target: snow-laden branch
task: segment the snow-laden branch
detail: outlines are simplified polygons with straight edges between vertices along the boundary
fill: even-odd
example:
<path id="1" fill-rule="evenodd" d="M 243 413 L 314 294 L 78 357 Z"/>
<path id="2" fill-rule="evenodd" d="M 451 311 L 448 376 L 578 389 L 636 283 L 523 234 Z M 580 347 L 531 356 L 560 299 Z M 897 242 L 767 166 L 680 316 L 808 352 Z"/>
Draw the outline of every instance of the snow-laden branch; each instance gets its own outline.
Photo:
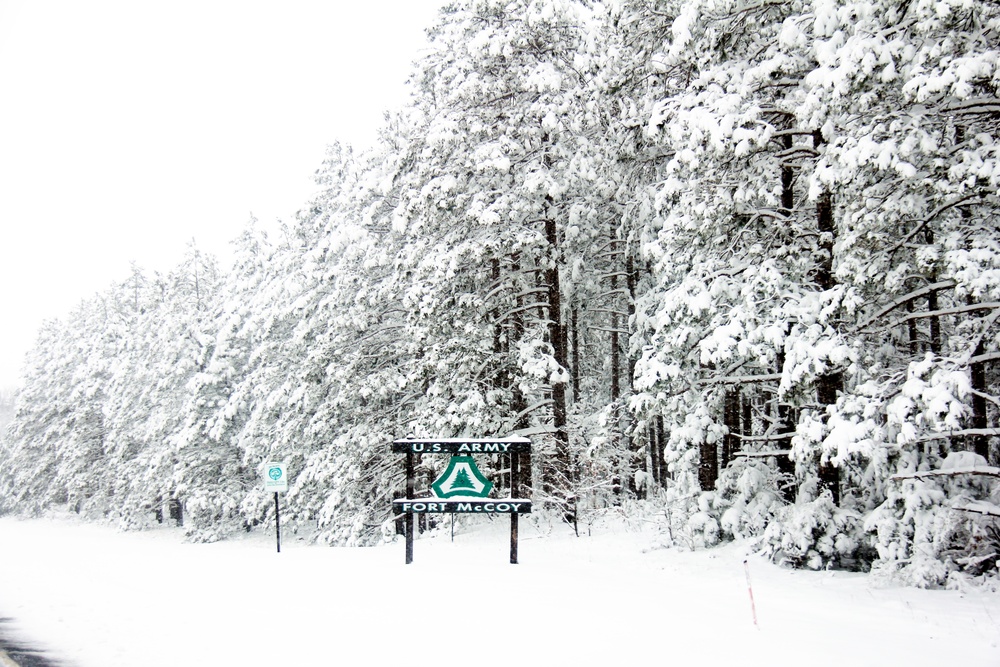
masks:
<path id="1" fill-rule="evenodd" d="M 518 423 L 522 418 L 535 411 L 543 407 L 553 404 L 553 399 L 548 398 L 537 402 L 525 408 L 515 415 L 510 421 L 513 424 Z M 523 435 L 521 432 L 514 435 Z"/>
<path id="2" fill-rule="evenodd" d="M 958 306 L 950 308 L 931 311 L 918 312 L 907 315 L 892 322 L 887 326 L 891 329 L 914 320 L 953 315 L 981 310 L 989 310 L 1000 309 L 1000 302 L 985 302 L 975 304 Z M 861 333 L 863 329 L 857 331 Z"/>
<path id="3" fill-rule="evenodd" d="M 750 384 L 762 382 L 779 381 L 782 377 L 782 373 L 776 373 L 772 374 L 733 375 L 710 378 L 697 381 L 697 384 L 702 386 L 728 384 Z"/>
<path id="4" fill-rule="evenodd" d="M 962 475 L 976 475 L 1000 478 L 1000 468 L 989 466 L 964 466 L 930 471 L 926 471 L 907 473 L 898 473 L 890 478 L 894 480 L 921 479 L 933 477 L 943 477 Z M 998 431 L 1000 434 L 1000 429 L 970 429 L 976 431 L 989 430 Z"/>
<path id="5" fill-rule="evenodd" d="M 781 210 L 763 208 L 759 208 L 748 211 L 741 210 L 739 213 L 752 216 L 752 219 L 761 218 L 768 218 L 774 220 L 786 220 L 789 216 L 785 211 Z"/>
<path id="6" fill-rule="evenodd" d="M 906 246 L 920 233 L 924 230 L 929 223 L 945 212 L 953 208 L 958 207 L 984 199 L 984 195 L 978 192 L 974 192 L 957 198 L 944 203 L 932 212 L 894 246 L 888 250 L 888 255 L 892 256 L 900 249 Z"/>
<path id="7" fill-rule="evenodd" d="M 989 516 L 1000 517 L 1000 506 L 984 501 L 971 502 L 966 505 L 958 507 L 950 507 L 954 510 L 979 514 Z"/>
<path id="8" fill-rule="evenodd" d="M 982 322 L 981 330 L 979 332 L 970 343 L 967 354 L 969 355 L 964 361 L 964 363 L 973 363 L 974 356 L 987 356 L 989 353 L 982 355 L 975 355 L 975 351 L 979 349 L 986 334 L 994 325 L 1000 316 L 1000 309 L 998 309 L 988 315 Z M 984 362 L 989 359 L 983 359 Z"/>
<path id="9" fill-rule="evenodd" d="M 629 313 L 622 311 L 610 308 L 593 308 L 588 311 L 594 313 L 602 313 L 609 314 L 622 317 L 628 317 Z"/>
<path id="10" fill-rule="evenodd" d="M 524 305 L 510 309 L 493 319 L 492 324 L 496 324 L 505 320 L 515 314 L 538 308 L 548 308 L 549 304 L 546 302 L 535 302 L 530 304 Z"/>
<path id="11" fill-rule="evenodd" d="M 599 274 L 594 278 L 597 280 L 601 280 L 608 279 L 614 277 L 628 278 L 630 273 L 623 271 L 617 271 L 603 274 Z"/>
<path id="12" fill-rule="evenodd" d="M 785 0 L 757 0 L 759 1 L 738 5 L 732 11 L 724 15 L 708 15 L 708 18 L 719 21 L 728 20 L 743 19 L 746 15 L 766 10 L 770 8 L 783 6 L 786 4 Z"/>
<path id="13" fill-rule="evenodd" d="M 622 288 L 620 289 L 610 290 L 597 295 L 594 300 L 596 300 L 611 296 L 629 296 L 629 293 L 627 289 Z"/>
<path id="14" fill-rule="evenodd" d="M 946 104 L 938 109 L 941 113 L 963 115 L 1000 114 L 1000 99 L 993 97 L 979 97 Z"/>
<path id="15" fill-rule="evenodd" d="M 935 283 L 926 286 L 918 290 L 913 291 L 898 298 L 886 306 L 870 317 L 857 327 L 857 330 L 863 330 L 889 313 L 897 308 L 918 298 L 924 297 L 933 292 L 944 289 L 949 289 L 955 287 L 955 281 L 948 280 Z"/>
<path id="16" fill-rule="evenodd" d="M 796 433 L 794 432 L 785 432 L 787 433 L 769 434 L 754 436 L 746 436 L 733 433 L 729 434 L 745 442 L 763 442 L 785 440 L 790 440 L 795 437 Z"/>
<path id="17" fill-rule="evenodd" d="M 541 286 L 524 290 L 515 294 L 509 295 L 509 298 L 517 299 L 539 293 L 544 293 L 548 291 L 548 286 Z M 484 298 L 484 301 L 489 302 L 500 293 L 504 291 L 507 285 L 503 284 L 490 291 Z"/>
<path id="18" fill-rule="evenodd" d="M 819 152 L 813 148 L 802 145 L 796 145 L 791 148 L 780 151 L 775 156 L 783 166 L 798 166 L 798 161 L 804 159 L 813 159 L 819 157 Z"/>
<path id="19" fill-rule="evenodd" d="M 937 440 L 946 440 L 968 436 L 1000 436 L 1000 428 L 972 428 L 968 429 L 922 435 L 913 439 L 912 442 L 925 442 Z"/>
<path id="20" fill-rule="evenodd" d="M 1000 351 L 971 356 L 966 362 L 971 364 L 988 362 L 989 361 L 1000 360 Z"/>
<path id="21" fill-rule="evenodd" d="M 550 433 L 555 433 L 558 429 L 553 425 L 539 425 L 541 426 L 529 427 L 515 431 L 511 434 L 523 437 L 529 437 L 537 435 L 542 435 Z"/>
<path id="22" fill-rule="evenodd" d="M 797 136 L 813 136 L 814 132 L 812 130 L 792 129 L 775 130 L 770 136 L 772 140 L 788 136 L 796 137 Z M 776 113 L 778 110 L 769 110 L 768 113 Z M 762 109 L 762 113 L 766 110 Z"/>

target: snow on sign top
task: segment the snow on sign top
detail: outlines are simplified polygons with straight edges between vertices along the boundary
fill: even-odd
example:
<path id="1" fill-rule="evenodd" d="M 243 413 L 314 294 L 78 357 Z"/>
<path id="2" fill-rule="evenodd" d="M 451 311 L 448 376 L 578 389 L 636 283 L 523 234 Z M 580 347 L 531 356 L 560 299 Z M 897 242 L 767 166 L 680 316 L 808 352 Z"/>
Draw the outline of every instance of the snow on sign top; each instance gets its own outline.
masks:
<path id="1" fill-rule="evenodd" d="M 531 443 L 529 439 L 522 437 L 510 437 L 497 439 L 453 438 L 417 439 L 408 438 L 395 440 L 392 444 L 392 453 L 426 453 L 457 454 L 490 453 L 529 453 L 531 449 Z"/>

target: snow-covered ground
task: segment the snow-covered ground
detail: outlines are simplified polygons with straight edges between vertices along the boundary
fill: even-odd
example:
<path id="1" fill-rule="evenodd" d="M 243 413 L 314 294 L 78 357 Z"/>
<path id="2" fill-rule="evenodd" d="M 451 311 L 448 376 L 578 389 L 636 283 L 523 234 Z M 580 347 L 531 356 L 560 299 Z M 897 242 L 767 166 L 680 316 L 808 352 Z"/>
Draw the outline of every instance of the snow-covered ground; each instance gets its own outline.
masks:
<path id="1" fill-rule="evenodd" d="M 691 665 L 984 666 L 1000 666 L 1000 594 L 977 591 L 929 591 L 894 587 L 854 573 L 787 571 L 751 555 L 748 562 L 759 627 L 754 625 L 744 564 L 746 546 L 736 544 L 712 550 L 649 549 L 654 537 L 616 525 L 576 538 L 563 526 L 541 528 L 522 520 L 519 566 L 508 565 L 506 519 L 459 530 L 453 544 L 446 534 L 416 540 L 414 565 L 405 566 L 403 543 L 376 548 L 323 548 L 284 535 L 281 554 L 266 534 L 215 544 L 187 544 L 176 528 L 135 534 L 59 520 L 20 521 L 0 518 L 0 617 L 13 617 L 18 634 L 45 646 L 74 667 L 340 665 L 587 665 L 676 664 Z"/>

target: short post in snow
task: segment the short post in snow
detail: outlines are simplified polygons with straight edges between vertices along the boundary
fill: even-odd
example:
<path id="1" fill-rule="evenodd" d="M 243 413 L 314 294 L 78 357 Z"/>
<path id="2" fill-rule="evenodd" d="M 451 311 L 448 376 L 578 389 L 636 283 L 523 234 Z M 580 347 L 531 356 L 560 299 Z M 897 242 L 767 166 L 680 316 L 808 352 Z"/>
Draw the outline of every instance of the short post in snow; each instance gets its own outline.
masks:
<path id="1" fill-rule="evenodd" d="M 280 553 L 280 525 L 279 502 L 279 493 L 288 491 L 287 481 L 287 471 L 286 464 L 282 462 L 267 462 L 264 467 L 264 473 L 265 491 L 274 491 L 276 534 L 277 553 Z"/>
<path id="2" fill-rule="evenodd" d="M 745 558 L 743 562 L 747 584 L 750 601 L 753 620 L 755 626 L 759 630 L 759 626 L 756 612 L 749 567 L 748 558 Z"/>

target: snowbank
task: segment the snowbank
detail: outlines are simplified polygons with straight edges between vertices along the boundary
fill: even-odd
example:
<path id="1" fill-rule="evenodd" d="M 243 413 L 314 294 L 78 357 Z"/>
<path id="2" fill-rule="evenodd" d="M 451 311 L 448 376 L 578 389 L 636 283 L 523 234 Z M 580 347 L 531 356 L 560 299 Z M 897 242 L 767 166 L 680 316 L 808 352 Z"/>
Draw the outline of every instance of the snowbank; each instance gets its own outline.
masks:
<path id="1" fill-rule="evenodd" d="M 506 522 L 499 520 L 459 530 L 453 543 L 444 535 L 416 540 L 414 565 L 405 566 L 403 544 L 374 548 L 324 548 L 285 536 L 280 555 L 266 534 L 213 544 L 187 544 L 177 529 L 125 534 L 106 527 L 51 520 L 20 521 L 0 518 L 0 616 L 12 617 L 19 634 L 43 644 L 74 667 L 142 667 L 370 664 L 437 665 L 456 662 L 475 665 L 736 664 L 743 666 L 785 664 L 934 667 L 946 664 L 992 667 L 1000 663 L 1000 595 L 980 591 L 960 592 L 877 587 L 869 576 L 845 573 L 787 571 L 752 556 L 748 559 L 759 627 L 754 626 L 744 565 L 745 544 L 694 552 L 647 548 L 651 536 L 614 526 L 577 539 L 561 526 L 542 528 L 522 521 L 519 566 L 507 564 Z"/>

